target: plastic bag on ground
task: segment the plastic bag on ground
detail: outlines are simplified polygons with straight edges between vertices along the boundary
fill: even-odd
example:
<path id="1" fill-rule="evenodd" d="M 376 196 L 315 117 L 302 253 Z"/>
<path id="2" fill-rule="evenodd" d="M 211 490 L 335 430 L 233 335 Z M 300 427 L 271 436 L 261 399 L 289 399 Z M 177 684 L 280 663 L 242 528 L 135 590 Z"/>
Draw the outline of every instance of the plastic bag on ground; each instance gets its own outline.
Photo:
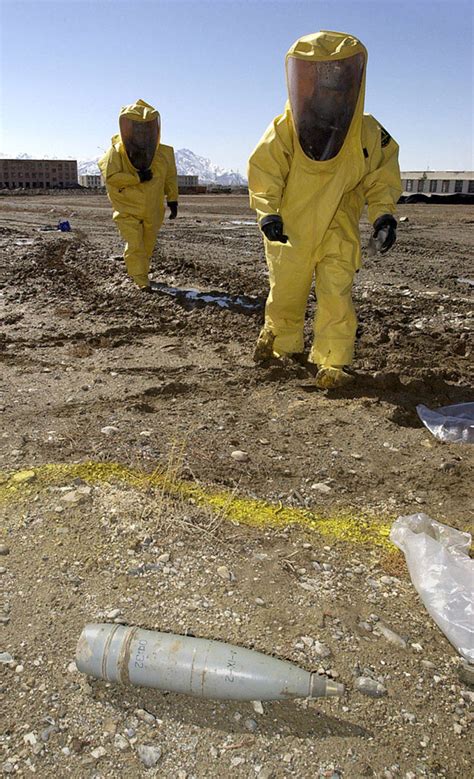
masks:
<path id="1" fill-rule="evenodd" d="M 70 224 L 68 220 L 60 220 L 58 223 L 57 229 L 62 232 L 70 232 L 72 229 Z"/>
<path id="2" fill-rule="evenodd" d="M 432 410 L 421 404 L 416 407 L 417 412 L 420 419 L 427 428 L 435 437 L 444 442 L 457 443 L 474 443 L 474 402 L 468 402 L 464 403 L 442 407 L 436 410 Z"/>
<path id="3" fill-rule="evenodd" d="M 469 558 L 471 539 L 470 534 L 459 531 L 437 522 L 424 513 L 400 517 L 392 525 L 390 539 L 405 555 L 408 568 L 412 581 L 426 608 L 438 626 L 466 661 L 474 664 L 474 561 Z"/>

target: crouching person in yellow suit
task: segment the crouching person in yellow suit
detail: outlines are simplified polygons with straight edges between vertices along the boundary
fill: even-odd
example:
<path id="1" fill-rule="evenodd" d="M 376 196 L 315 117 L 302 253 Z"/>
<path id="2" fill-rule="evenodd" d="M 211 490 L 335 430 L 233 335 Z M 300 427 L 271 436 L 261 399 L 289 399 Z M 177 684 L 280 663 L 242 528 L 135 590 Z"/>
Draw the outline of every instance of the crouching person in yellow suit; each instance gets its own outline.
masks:
<path id="1" fill-rule="evenodd" d="M 264 327 L 258 339 L 254 360 L 303 352 L 304 313 L 314 277 L 317 302 L 313 344 L 308 360 L 319 366 L 315 384 L 322 389 L 346 384 L 351 378 L 344 369 L 353 359 L 357 321 L 351 295 L 354 275 L 361 265 L 359 221 L 365 203 L 381 252 L 387 251 L 395 241 L 397 223 L 393 215 L 402 190 L 398 160 L 398 145 L 371 115 L 363 114 L 367 52 L 359 40 L 345 33 L 322 31 L 300 38 L 290 49 L 285 60 L 289 98 L 284 113 L 273 121 L 250 157 L 248 172 L 250 204 L 256 211 L 263 235 L 270 279 L 270 292 L 266 303 Z"/>
<path id="2" fill-rule="evenodd" d="M 125 243 L 124 257 L 128 273 L 140 289 L 149 290 L 149 278 L 150 263 L 159 229 L 163 222 L 165 210 L 164 200 L 166 195 L 171 220 L 176 218 L 178 210 L 178 194 L 177 173 L 173 147 L 160 143 L 161 121 L 157 110 L 141 99 L 123 108 L 119 115 L 120 134 L 112 137 L 112 146 L 98 164 L 104 178 L 108 196 L 114 209 L 113 218 Z"/>

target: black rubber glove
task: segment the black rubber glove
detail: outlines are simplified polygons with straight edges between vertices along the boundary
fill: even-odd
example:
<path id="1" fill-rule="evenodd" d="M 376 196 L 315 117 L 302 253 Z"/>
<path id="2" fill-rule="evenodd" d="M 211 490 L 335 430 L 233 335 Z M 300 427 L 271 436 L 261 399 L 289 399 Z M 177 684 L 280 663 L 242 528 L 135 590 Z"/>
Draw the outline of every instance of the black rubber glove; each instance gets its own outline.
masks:
<path id="1" fill-rule="evenodd" d="M 269 215 L 264 217 L 260 223 L 261 230 L 269 241 L 276 242 L 287 243 L 288 237 L 283 232 L 283 222 L 280 215 Z"/>
<path id="2" fill-rule="evenodd" d="M 140 182 L 146 182 L 151 180 L 153 176 L 152 171 L 149 169 L 142 169 L 137 171 L 140 179 Z"/>
<path id="3" fill-rule="evenodd" d="M 393 245 L 396 240 L 396 235 L 397 221 L 391 214 L 384 214 L 375 221 L 373 226 L 374 228 L 373 238 L 376 243 L 378 251 L 382 254 L 386 253 Z M 386 233 L 385 237 L 379 247 L 380 239 L 384 237 L 380 235 L 382 230 Z"/>
<path id="4" fill-rule="evenodd" d="M 177 217 L 178 211 L 178 202 L 176 201 L 168 201 L 167 204 L 170 210 L 169 220 L 170 219 L 174 219 Z"/>

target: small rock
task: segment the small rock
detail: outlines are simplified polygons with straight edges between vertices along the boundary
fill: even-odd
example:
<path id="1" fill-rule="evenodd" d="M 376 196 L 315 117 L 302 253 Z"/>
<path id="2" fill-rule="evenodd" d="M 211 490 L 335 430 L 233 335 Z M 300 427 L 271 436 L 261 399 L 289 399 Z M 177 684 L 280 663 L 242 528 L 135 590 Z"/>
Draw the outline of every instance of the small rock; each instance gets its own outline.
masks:
<path id="1" fill-rule="evenodd" d="M 0 554 L 1 556 L 5 556 L 9 554 L 10 552 L 10 548 L 7 546 L 3 544 L 0 544 Z"/>
<path id="2" fill-rule="evenodd" d="M 121 609 L 120 608 L 116 608 L 106 612 L 106 618 L 109 619 L 114 619 L 118 617 L 121 613 Z"/>
<path id="3" fill-rule="evenodd" d="M 252 701 L 252 705 L 254 712 L 260 715 L 264 715 L 264 711 L 263 706 L 261 701 Z"/>
<path id="4" fill-rule="evenodd" d="M 34 471 L 30 470 L 24 470 L 17 473 L 13 475 L 12 480 L 13 482 L 23 484 L 32 482 L 36 479 L 36 475 Z"/>
<path id="5" fill-rule="evenodd" d="M 155 723 L 155 719 L 154 715 L 143 709 L 136 709 L 134 712 L 135 716 L 140 720 L 145 722 L 151 725 Z"/>
<path id="6" fill-rule="evenodd" d="M 440 467 L 440 471 L 441 470 L 445 472 L 456 469 L 457 465 L 457 463 L 453 462 L 443 462 Z"/>
<path id="7" fill-rule="evenodd" d="M 421 644 L 417 643 L 412 643 L 411 646 L 414 651 L 419 653 L 422 652 L 423 652 L 423 648 Z"/>
<path id="8" fill-rule="evenodd" d="M 235 460 L 239 462 L 244 462 L 249 460 L 250 459 L 248 453 L 242 450 L 235 450 L 231 452 L 231 457 Z"/>
<path id="9" fill-rule="evenodd" d="M 92 757 L 96 760 L 98 760 L 106 755 L 107 753 L 104 747 L 100 746 L 91 751 L 91 753 Z"/>
<path id="10" fill-rule="evenodd" d="M 255 732 L 258 728 L 258 724 L 255 719 L 249 718 L 245 720 L 244 724 L 247 730 L 251 732 Z"/>
<path id="11" fill-rule="evenodd" d="M 314 483 L 311 485 L 311 489 L 314 490 L 320 491 L 322 493 L 328 493 L 331 491 L 331 487 L 328 485 L 324 483 L 320 482 L 321 483 Z"/>
<path id="12" fill-rule="evenodd" d="M 421 661 L 421 665 L 430 670 L 435 668 L 435 664 L 428 660 L 424 659 L 422 660 Z"/>
<path id="13" fill-rule="evenodd" d="M 407 646 L 407 641 L 382 623 L 380 621 L 374 628 L 373 632 L 378 635 L 383 636 L 386 640 L 395 645 L 406 650 Z"/>
<path id="14" fill-rule="evenodd" d="M 75 661 L 73 661 L 67 665 L 67 670 L 70 673 L 76 673 L 78 670 Z"/>
<path id="15" fill-rule="evenodd" d="M 292 760 L 292 755 L 289 753 L 285 753 L 282 758 L 285 763 L 290 763 Z"/>
<path id="16" fill-rule="evenodd" d="M 24 670 L 24 666 L 20 664 L 15 667 L 15 673 L 17 674 L 21 674 Z"/>
<path id="17" fill-rule="evenodd" d="M 45 743 L 49 741 L 50 735 L 59 731 L 59 729 L 57 725 L 51 724 L 41 732 L 40 737 L 41 741 Z"/>
<path id="18" fill-rule="evenodd" d="M 230 571 L 227 567 L 228 566 L 219 566 L 216 570 L 217 574 L 223 579 L 229 581 L 232 579 L 232 575 Z"/>
<path id="19" fill-rule="evenodd" d="M 70 505 L 77 505 L 83 503 L 85 500 L 85 496 L 81 494 L 76 490 L 68 492 L 63 496 L 62 495 L 62 500 L 66 503 Z"/>
<path id="20" fill-rule="evenodd" d="M 2 575 L 6 573 L 7 569 L 5 567 L 1 566 L 0 567 L 0 575 Z"/>
<path id="21" fill-rule="evenodd" d="M 165 563 L 169 562 L 170 558 L 170 553 L 163 553 L 157 558 L 158 562 Z"/>
<path id="22" fill-rule="evenodd" d="M 23 736 L 23 739 L 24 743 L 32 746 L 36 744 L 37 744 L 37 740 L 36 735 L 32 732 L 30 732 Z"/>
<path id="23" fill-rule="evenodd" d="M 256 600 L 255 601 L 256 605 L 263 606 L 265 605 L 265 601 L 262 598 L 258 597 L 254 599 Z"/>
<path id="24" fill-rule="evenodd" d="M 157 764 L 160 759 L 161 755 L 161 748 L 150 745 L 139 745 L 137 750 L 140 761 L 148 768 L 153 768 Z"/>
<path id="25" fill-rule="evenodd" d="M 106 426 L 102 428 L 101 428 L 100 432 L 104 434 L 109 436 L 119 432 L 118 428 L 114 426 Z"/>
<path id="26" fill-rule="evenodd" d="M 358 677 L 355 683 L 355 689 L 365 695 L 376 698 L 384 696 L 387 692 L 385 687 L 380 683 L 375 680 L 368 677 Z"/>
<path id="27" fill-rule="evenodd" d="M 114 747 L 120 750 L 120 751 L 124 751 L 129 748 L 129 743 L 126 738 L 122 735 L 120 734 L 116 734 L 114 738 Z"/>
<path id="28" fill-rule="evenodd" d="M 232 767 L 236 767 L 244 763 L 245 763 L 245 758 L 241 757 L 235 757 L 231 759 L 231 765 Z"/>
<path id="29" fill-rule="evenodd" d="M 1 652 L 0 655 L 0 664 L 8 664 L 14 662 L 14 658 L 7 652 Z"/>
<path id="30" fill-rule="evenodd" d="M 318 640 L 314 642 L 313 647 L 314 652 L 320 657 L 322 658 L 331 656 L 331 651 L 329 647 L 323 643 Z"/>
<path id="31" fill-rule="evenodd" d="M 103 732 L 107 734 L 115 735 L 116 729 L 117 729 L 117 725 L 115 720 L 109 717 L 104 720 L 103 719 L 102 728 Z"/>

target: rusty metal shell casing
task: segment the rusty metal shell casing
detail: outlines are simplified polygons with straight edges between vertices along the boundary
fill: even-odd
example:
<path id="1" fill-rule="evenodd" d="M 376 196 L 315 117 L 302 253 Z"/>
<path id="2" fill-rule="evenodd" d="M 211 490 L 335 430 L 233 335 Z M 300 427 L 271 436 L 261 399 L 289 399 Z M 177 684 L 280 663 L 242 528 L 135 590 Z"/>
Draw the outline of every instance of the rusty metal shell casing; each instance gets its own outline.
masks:
<path id="1" fill-rule="evenodd" d="M 210 699 L 235 700 L 279 700 L 293 698 L 311 698 L 343 695 L 344 687 L 324 676 L 306 671 L 288 662 L 274 658 L 252 650 L 217 641 L 146 630 L 135 627 L 112 624 L 87 624 L 81 635 L 76 649 L 76 663 L 79 671 L 99 679 L 148 687 Z"/>

